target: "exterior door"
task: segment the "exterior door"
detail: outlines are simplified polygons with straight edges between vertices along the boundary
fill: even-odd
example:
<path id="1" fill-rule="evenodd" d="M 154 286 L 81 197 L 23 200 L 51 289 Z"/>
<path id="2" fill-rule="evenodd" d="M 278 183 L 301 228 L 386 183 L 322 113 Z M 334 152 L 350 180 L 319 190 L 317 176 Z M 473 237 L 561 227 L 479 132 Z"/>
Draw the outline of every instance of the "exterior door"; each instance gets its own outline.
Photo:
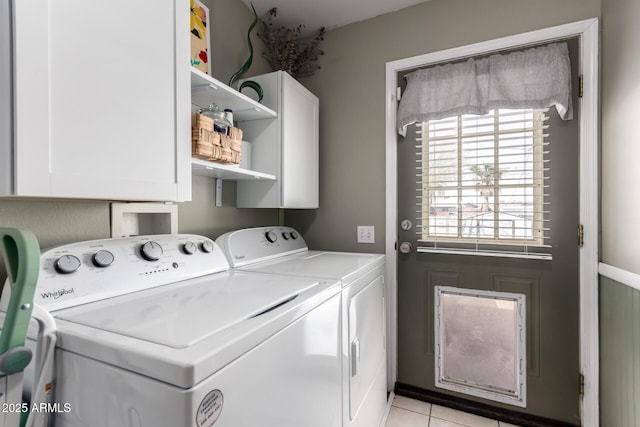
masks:
<path id="1" fill-rule="evenodd" d="M 398 243 L 411 242 L 412 250 L 408 253 L 398 253 L 398 383 L 493 406 L 579 425 L 579 243 L 578 239 L 579 213 L 579 142 L 577 88 L 577 39 L 569 43 L 573 71 L 574 117 L 572 121 L 561 121 L 554 108 L 548 111 L 548 147 L 548 203 L 549 237 L 552 259 L 532 259 L 460 254 L 417 252 L 420 227 L 416 227 L 416 201 L 424 197 L 416 188 L 416 160 L 415 125 L 410 128 L 406 139 L 398 139 Z M 527 405 L 523 408 L 435 387 L 435 360 L 436 356 L 434 322 L 435 289 L 439 286 L 524 294 L 526 298 L 526 383 Z M 408 230 L 399 226 L 405 218 L 411 220 L 415 226 Z M 428 214 L 439 214 L 434 210 Z"/>

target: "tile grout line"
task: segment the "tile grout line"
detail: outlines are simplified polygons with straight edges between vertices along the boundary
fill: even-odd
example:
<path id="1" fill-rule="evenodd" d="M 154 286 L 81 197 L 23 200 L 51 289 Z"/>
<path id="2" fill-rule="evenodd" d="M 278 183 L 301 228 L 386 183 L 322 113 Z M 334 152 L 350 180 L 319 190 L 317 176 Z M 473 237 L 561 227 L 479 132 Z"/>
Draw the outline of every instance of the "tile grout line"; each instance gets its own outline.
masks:
<path id="1" fill-rule="evenodd" d="M 466 424 L 461 424 L 455 421 L 450 420 L 443 418 L 431 416 L 429 416 L 430 421 L 433 418 L 438 419 L 442 421 L 444 421 L 450 424 L 455 426 L 466 427 L 473 427 Z"/>
<path id="2" fill-rule="evenodd" d="M 405 408 L 398 406 L 392 405 L 392 407 L 399 409 L 417 414 L 424 416 L 431 417 L 430 412 L 429 414 L 425 414 L 417 411 Z M 431 412 L 431 409 L 428 411 Z"/>

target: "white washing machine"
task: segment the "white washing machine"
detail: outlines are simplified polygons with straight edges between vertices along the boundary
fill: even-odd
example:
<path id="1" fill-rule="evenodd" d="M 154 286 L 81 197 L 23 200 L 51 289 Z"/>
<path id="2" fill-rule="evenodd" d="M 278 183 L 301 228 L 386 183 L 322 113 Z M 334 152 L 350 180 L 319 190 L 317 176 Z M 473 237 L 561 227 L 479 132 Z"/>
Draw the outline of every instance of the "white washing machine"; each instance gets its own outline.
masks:
<path id="1" fill-rule="evenodd" d="M 159 235 L 143 237 L 98 240 L 67 245 L 43 252 L 35 302 L 53 314 L 57 329 L 53 388 L 47 386 L 53 405 L 46 407 L 55 426 L 128 427 L 212 427 L 314 427 L 341 426 L 341 362 L 339 334 L 340 281 L 231 271 L 223 253 L 213 241 L 197 235 Z"/>
<path id="2" fill-rule="evenodd" d="M 232 267 L 239 271 L 296 277 L 305 277 L 341 280 L 342 286 L 342 304 L 341 323 L 343 371 L 343 427 L 373 427 L 381 425 L 387 405 L 385 308 L 384 295 L 384 255 L 359 253 L 315 251 L 309 250 L 304 240 L 297 231 L 289 227 L 276 226 L 244 229 L 227 233 L 219 237 L 216 241 L 225 253 Z"/>

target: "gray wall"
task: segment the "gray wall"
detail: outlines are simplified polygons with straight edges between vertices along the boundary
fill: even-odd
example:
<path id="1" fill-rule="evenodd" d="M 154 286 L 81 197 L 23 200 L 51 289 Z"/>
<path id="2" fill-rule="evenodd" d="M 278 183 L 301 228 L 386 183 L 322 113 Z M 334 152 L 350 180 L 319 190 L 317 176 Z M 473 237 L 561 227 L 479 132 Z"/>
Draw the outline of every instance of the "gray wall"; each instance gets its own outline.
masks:
<path id="1" fill-rule="evenodd" d="M 640 274 L 640 248 L 635 244 L 640 235 L 640 200 L 636 184 L 640 179 L 640 169 L 637 162 L 640 157 L 640 145 L 637 140 L 640 132 L 640 122 L 637 117 L 640 106 L 640 74 L 638 70 L 640 66 L 640 28 L 637 24 L 637 18 L 640 14 L 640 3 L 636 0 L 604 0 L 602 4 L 602 89 L 602 133 L 601 144 L 602 154 L 601 187 L 601 257 L 603 262 L 636 274 Z M 601 426 L 636 427 L 640 422 L 640 328 L 640 292 L 602 276 L 600 282 L 600 345 Z"/>
<path id="2" fill-rule="evenodd" d="M 640 40 L 640 28 L 637 19 L 640 14 L 640 3 L 636 0 L 604 0 L 602 6 L 602 208 L 602 260 L 606 263 L 640 275 L 640 247 L 636 244 L 640 236 L 640 199 L 637 184 L 640 179 L 640 169 L 637 164 L 640 157 L 640 145 L 637 140 L 640 133 L 640 121 L 637 114 L 640 109 Z"/>
<path id="3" fill-rule="evenodd" d="M 0 200 L 0 227 L 18 227 L 33 230 L 42 248 L 71 242 L 109 237 L 110 233 L 110 217 L 109 202 L 93 201 L 9 200 Z M 179 232 L 201 234 L 214 238 L 223 232 L 236 228 L 272 224 L 278 221 L 278 210 L 235 209 L 235 182 L 225 182 L 223 189 L 223 207 L 217 209 L 214 204 L 215 184 L 213 180 L 200 177 L 193 177 L 192 201 L 179 204 Z M 212 16 L 211 51 L 213 76 L 226 83 L 233 74 L 248 58 L 249 52 L 246 40 L 246 34 L 253 17 L 252 12 L 239 0 L 205 0 Z M 261 56 L 262 43 L 253 32 L 253 38 L 256 51 L 252 67 L 246 76 L 259 74 L 271 71 Z M 6 276 L 0 264 L 0 289 Z"/>
<path id="4" fill-rule="evenodd" d="M 385 223 L 385 62 L 593 17 L 600 16 L 600 0 L 541 0 L 537 1 L 503 0 L 433 0 L 412 7 L 333 30 L 328 32 L 322 45 L 325 55 L 320 58 L 321 71 L 301 82 L 320 98 L 320 208 L 316 211 L 288 211 L 285 216 L 286 224 L 300 228 L 311 247 L 319 249 L 346 250 L 383 252 Z M 375 245 L 356 244 L 356 225 L 372 225 L 376 226 Z"/>
<path id="5" fill-rule="evenodd" d="M 253 12 L 249 9 L 239 0 L 202 0 L 209 8 L 212 24 L 211 52 L 212 62 L 212 75 L 217 79 L 227 84 L 231 77 L 249 57 L 249 50 L 247 42 L 247 31 L 253 19 Z M 261 27 L 259 23 L 252 32 L 252 43 L 254 47 L 254 56 L 251 68 L 244 77 L 261 74 L 272 71 L 267 62 L 262 57 L 263 43 L 255 34 Z"/>

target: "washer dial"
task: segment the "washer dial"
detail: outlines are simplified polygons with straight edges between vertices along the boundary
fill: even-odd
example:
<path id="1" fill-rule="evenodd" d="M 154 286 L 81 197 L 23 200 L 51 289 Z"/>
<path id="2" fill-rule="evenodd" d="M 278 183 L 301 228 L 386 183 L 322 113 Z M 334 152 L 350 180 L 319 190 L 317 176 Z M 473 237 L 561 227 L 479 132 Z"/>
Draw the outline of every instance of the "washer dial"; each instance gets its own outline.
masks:
<path id="1" fill-rule="evenodd" d="M 99 250 L 92 256 L 92 260 L 93 264 L 97 267 L 103 268 L 108 267 L 113 263 L 115 259 L 113 254 L 107 250 Z"/>
<path id="2" fill-rule="evenodd" d="M 183 249 L 186 255 L 192 255 L 196 253 L 197 251 L 197 246 L 194 242 L 190 241 L 184 242 Z"/>
<path id="3" fill-rule="evenodd" d="M 150 241 L 143 244 L 141 248 L 141 254 L 143 258 L 149 261 L 157 261 L 163 255 L 163 250 L 161 245 L 154 241 Z"/>
<path id="4" fill-rule="evenodd" d="M 211 241 L 207 240 L 205 240 L 205 241 L 201 243 L 201 248 L 203 252 L 207 253 L 211 253 L 214 249 L 214 245 Z"/>
<path id="5" fill-rule="evenodd" d="M 57 271 L 62 274 L 69 274 L 75 272 L 81 266 L 81 262 L 79 258 L 73 255 L 63 255 L 54 262 L 54 266 Z"/>
<path id="6" fill-rule="evenodd" d="M 273 231 L 267 231 L 265 234 L 265 236 L 268 242 L 273 243 L 275 243 L 276 242 L 278 238 L 277 234 Z"/>

